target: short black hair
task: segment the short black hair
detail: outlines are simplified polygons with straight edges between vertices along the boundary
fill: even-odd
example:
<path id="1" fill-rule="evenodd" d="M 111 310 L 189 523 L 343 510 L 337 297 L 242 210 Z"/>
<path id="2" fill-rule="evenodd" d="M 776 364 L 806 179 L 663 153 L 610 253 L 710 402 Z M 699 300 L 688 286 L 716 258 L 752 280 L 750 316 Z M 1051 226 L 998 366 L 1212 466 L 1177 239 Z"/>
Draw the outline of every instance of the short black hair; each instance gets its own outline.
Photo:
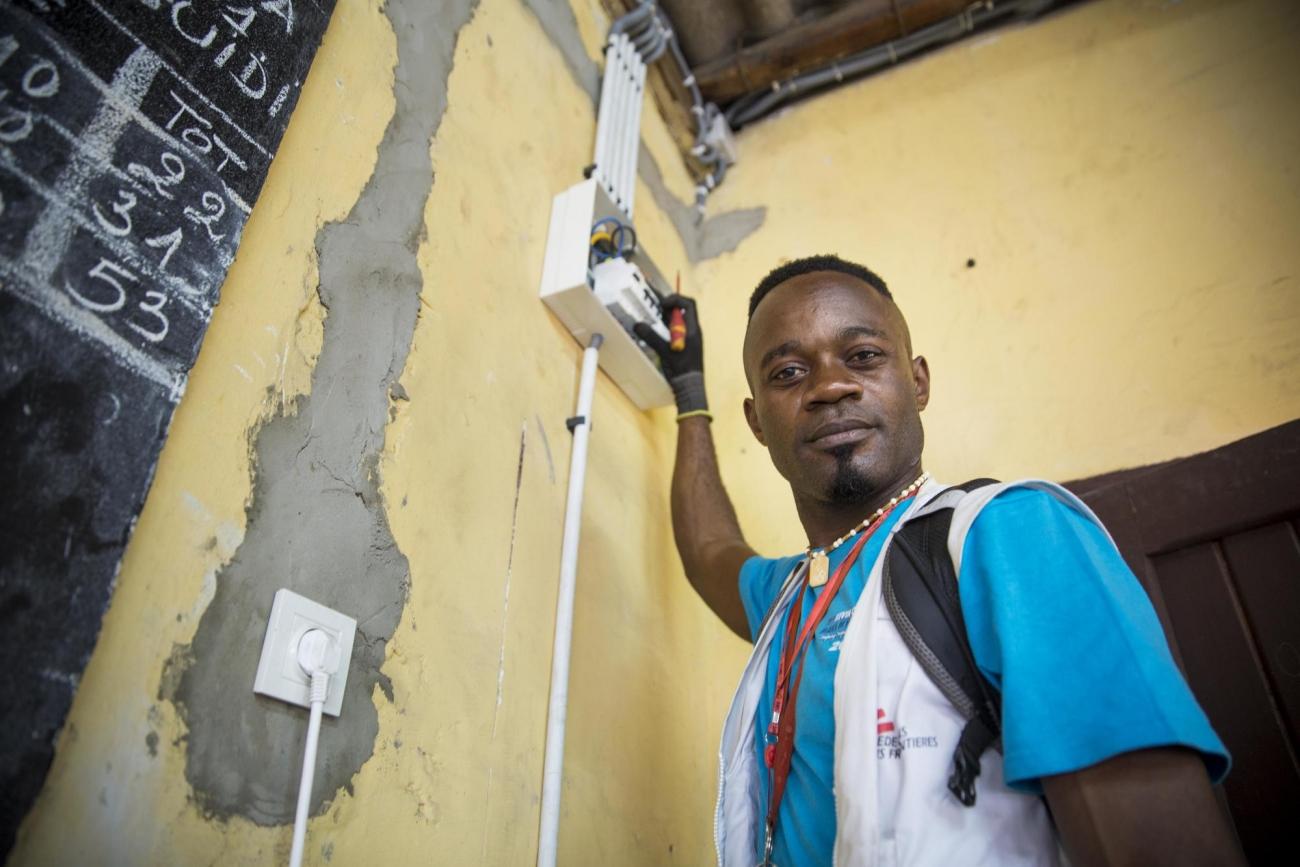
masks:
<path id="1" fill-rule="evenodd" d="M 795 277 L 814 272 L 829 271 L 845 274 L 856 278 L 870 285 L 886 298 L 892 300 L 893 296 L 882 278 L 865 266 L 845 260 L 831 253 L 800 258 L 782 265 L 769 272 L 757 286 L 750 299 L 748 315 L 751 320 L 759 303 L 777 286 Z"/>

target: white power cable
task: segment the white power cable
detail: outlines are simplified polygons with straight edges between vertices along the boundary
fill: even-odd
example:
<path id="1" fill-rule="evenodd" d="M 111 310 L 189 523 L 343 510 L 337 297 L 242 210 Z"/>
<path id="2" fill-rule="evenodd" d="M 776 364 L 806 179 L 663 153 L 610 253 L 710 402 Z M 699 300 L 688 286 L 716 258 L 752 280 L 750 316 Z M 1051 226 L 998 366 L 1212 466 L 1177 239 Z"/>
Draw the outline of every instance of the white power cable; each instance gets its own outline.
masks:
<path id="1" fill-rule="evenodd" d="M 323 629 L 310 629 L 299 640 L 297 655 L 299 664 L 310 677 L 310 715 L 303 760 L 290 861 L 290 867 L 301 867 L 305 843 L 305 839 L 323 707 L 328 694 L 330 674 L 337 669 L 339 652 L 335 643 Z"/>

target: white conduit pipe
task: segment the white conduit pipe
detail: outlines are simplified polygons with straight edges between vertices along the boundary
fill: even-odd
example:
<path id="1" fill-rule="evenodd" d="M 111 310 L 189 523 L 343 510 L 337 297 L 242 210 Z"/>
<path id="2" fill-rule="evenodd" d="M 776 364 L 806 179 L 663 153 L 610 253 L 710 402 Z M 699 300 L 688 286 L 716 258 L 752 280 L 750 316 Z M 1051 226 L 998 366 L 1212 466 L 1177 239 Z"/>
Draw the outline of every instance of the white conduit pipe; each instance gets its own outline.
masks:
<path id="1" fill-rule="evenodd" d="M 604 160 L 603 171 L 610 199 L 617 203 L 618 193 L 616 168 L 617 158 L 624 129 L 621 121 L 625 96 L 624 77 L 622 73 L 621 55 L 626 37 L 620 34 L 612 39 L 610 49 L 606 56 L 606 67 L 611 95 L 610 108 L 610 131 L 604 144 Z"/>
<path id="2" fill-rule="evenodd" d="M 633 112 L 630 127 L 625 166 L 625 186 L 627 193 L 629 218 L 632 216 L 633 209 L 640 138 L 639 134 L 643 103 L 644 84 L 646 72 L 646 65 L 639 54 L 633 54 L 631 59 Z"/>
<path id="3" fill-rule="evenodd" d="M 597 120 L 598 126 L 594 155 L 595 173 L 598 181 L 608 189 L 608 142 L 611 132 L 610 110 L 613 96 L 611 65 L 607 62 L 601 90 Z M 607 57 L 613 52 L 613 40 L 611 39 L 607 51 Z"/>
<path id="4" fill-rule="evenodd" d="M 623 114 L 620 122 L 622 137 L 619 142 L 619 153 L 616 160 L 618 171 L 616 178 L 616 184 L 621 201 L 621 207 L 630 220 L 632 218 L 626 180 L 629 141 L 637 138 L 639 134 L 639 118 L 634 117 L 636 108 L 636 94 L 633 75 L 633 64 L 639 57 L 630 39 L 624 34 L 624 48 L 621 59 L 620 70 L 622 76 Z"/>
<path id="5" fill-rule="evenodd" d="M 623 147 L 623 139 L 626 134 L 627 82 L 623 61 L 624 47 L 628 38 L 620 33 L 616 38 L 614 48 L 606 58 L 607 67 L 613 70 L 612 84 L 614 95 L 611 106 L 611 135 L 607 143 L 609 158 L 607 177 L 612 200 L 621 209 L 623 205 L 623 192 L 618 185 L 621 172 L 620 160 Z"/>
<path id="6" fill-rule="evenodd" d="M 593 334 L 589 345 L 584 351 L 576 412 L 572 420 L 573 438 L 564 527 L 546 738 L 538 858 L 537 867 L 555 867 L 558 837 L 574 603 L 581 517 L 593 396 L 599 349 L 604 340 L 601 334 Z"/>
<path id="7" fill-rule="evenodd" d="M 629 129 L 627 152 L 624 165 L 624 190 L 627 202 L 626 212 L 630 220 L 633 216 L 639 151 L 639 127 L 643 101 L 643 93 L 646 74 L 646 66 L 639 56 L 634 54 L 631 59 L 633 71 L 632 92 L 633 105 L 632 120 L 628 125 Z"/>

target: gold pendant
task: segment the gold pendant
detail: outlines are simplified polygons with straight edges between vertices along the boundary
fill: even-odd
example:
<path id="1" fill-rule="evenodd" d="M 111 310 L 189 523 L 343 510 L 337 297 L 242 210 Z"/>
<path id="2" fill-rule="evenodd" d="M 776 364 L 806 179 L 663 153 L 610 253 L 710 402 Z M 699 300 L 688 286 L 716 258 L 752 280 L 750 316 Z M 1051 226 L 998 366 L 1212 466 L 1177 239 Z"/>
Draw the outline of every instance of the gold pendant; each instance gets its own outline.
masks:
<path id="1" fill-rule="evenodd" d="M 809 587 L 821 587 L 827 583 L 829 575 L 829 561 L 825 552 L 819 551 L 810 555 L 809 568 Z"/>

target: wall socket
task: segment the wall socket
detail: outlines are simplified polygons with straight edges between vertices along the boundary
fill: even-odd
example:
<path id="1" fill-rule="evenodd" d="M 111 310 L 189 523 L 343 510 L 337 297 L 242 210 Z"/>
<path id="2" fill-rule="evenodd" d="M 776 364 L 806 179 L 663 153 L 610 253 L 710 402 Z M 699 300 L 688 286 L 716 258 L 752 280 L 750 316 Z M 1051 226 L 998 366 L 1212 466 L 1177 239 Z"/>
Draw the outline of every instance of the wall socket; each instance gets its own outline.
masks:
<path id="1" fill-rule="evenodd" d="M 275 595 L 254 686 L 255 693 L 309 708 L 310 679 L 298 663 L 297 653 L 299 641 L 306 632 L 312 629 L 322 629 L 338 645 L 339 670 L 331 673 L 323 713 L 337 717 L 340 711 L 347 678 L 356 627 L 354 619 L 286 589 L 280 589 Z"/>

